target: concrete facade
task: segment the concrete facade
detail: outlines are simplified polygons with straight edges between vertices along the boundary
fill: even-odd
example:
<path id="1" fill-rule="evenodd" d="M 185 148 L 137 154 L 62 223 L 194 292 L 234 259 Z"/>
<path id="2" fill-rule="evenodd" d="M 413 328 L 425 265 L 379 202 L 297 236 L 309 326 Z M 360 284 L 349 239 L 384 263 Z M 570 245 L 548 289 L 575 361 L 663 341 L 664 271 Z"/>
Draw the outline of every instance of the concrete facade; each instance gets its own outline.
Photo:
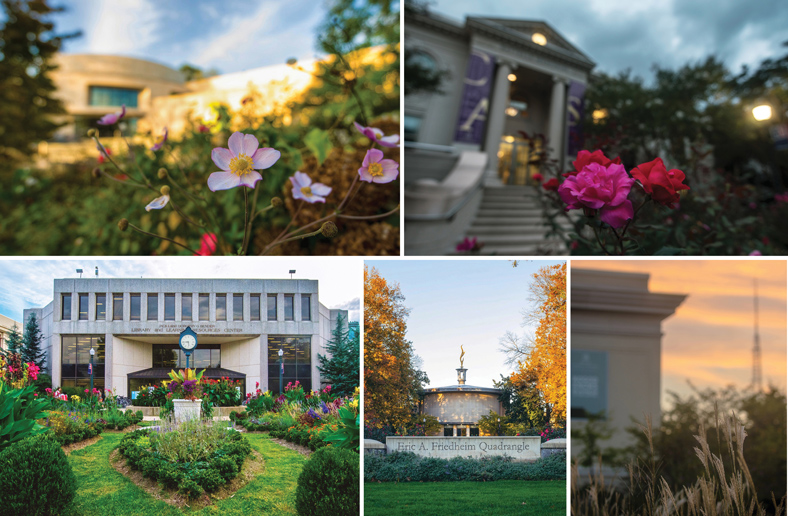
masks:
<path id="1" fill-rule="evenodd" d="M 11 332 L 15 326 L 17 331 L 21 335 L 23 332 L 22 324 L 10 318 L 0 314 L 0 350 L 4 350 L 7 349 L 7 345 L 5 341 L 7 340 L 7 334 Z"/>
<path id="2" fill-rule="evenodd" d="M 301 337 L 309 340 L 309 378 L 313 388 L 319 388 L 321 381 L 318 369 L 318 354 L 327 355 L 325 348 L 340 315 L 347 321 L 347 310 L 330 310 L 319 302 L 318 282 L 314 280 L 190 279 L 104 279 L 82 278 L 54 280 L 53 301 L 45 307 L 25 310 L 25 321 L 33 312 L 39 317 L 54 387 L 62 384 L 61 366 L 65 339 L 76 336 L 88 336 L 103 339 L 105 358 L 103 381 L 106 389 L 115 389 L 117 394 L 128 395 L 128 374 L 153 367 L 153 347 L 158 344 L 177 345 L 179 333 L 189 326 L 198 334 L 198 349 L 203 345 L 219 345 L 222 368 L 246 375 L 247 391 L 258 381 L 262 389 L 269 386 L 269 337 Z M 235 295 L 243 296 L 242 320 L 233 320 Z M 155 318 L 148 319 L 148 294 L 153 294 L 158 301 Z M 200 294 L 208 296 L 209 308 L 206 320 L 200 320 Z M 174 295 L 174 314 L 165 320 L 165 295 Z M 183 294 L 191 295 L 191 319 L 183 319 Z M 139 320 L 132 320 L 131 296 L 139 294 Z M 217 317 L 217 298 L 223 296 L 226 300 L 225 318 Z M 260 296 L 259 320 L 252 315 L 251 296 Z M 268 298 L 276 299 L 276 319 L 268 320 Z M 113 295 L 122 300 L 122 313 L 114 320 L 113 313 L 115 306 Z M 105 314 L 103 319 L 97 308 L 97 301 L 101 295 L 105 296 Z M 80 293 L 87 298 L 87 313 L 80 314 Z M 309 320 L 302 318 L 302 299 L 309 304 Z M 285 298 L 292 296 L 292 314 L 286 313 Z"/>
<path id="3" fill-rule="evenodd" d="M 453 431 L 453 435 L 457 435 L 457 429 L 465 428 L 465 435 L 469 435 L 471 427 L 475 428 L 481 417 L 489 415 L 491 411 L 503 417 L 504 411 L 499 398 L 501 391 L 496 389 L 463 385 L 425 389 L 423 409 L 424 414 L 435 416 L 444 428 L 451 427 Z"/>

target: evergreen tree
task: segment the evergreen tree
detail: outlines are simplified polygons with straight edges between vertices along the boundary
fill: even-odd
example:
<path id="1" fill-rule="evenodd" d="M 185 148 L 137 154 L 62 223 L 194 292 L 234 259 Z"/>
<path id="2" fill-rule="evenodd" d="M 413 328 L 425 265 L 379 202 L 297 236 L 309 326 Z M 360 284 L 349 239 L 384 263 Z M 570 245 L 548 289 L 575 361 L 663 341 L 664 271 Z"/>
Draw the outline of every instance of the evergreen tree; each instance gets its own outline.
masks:
<path id="1" fill-rule="evenodd" d="M 336 326 L 332 332 L 332 338 L 327 345 L 328 357 L 318 354 L 319 364 L 318 368 L 321 374 L 332 387 L 332 394 L 339 396 L 351 396 L 360 383 L 359 367 L 360 363 L 360 349 L 358 332 L 352 332 L 345 328 L 344 319 L 341 315 L 337 320 Z"/>
<path id="2" fill-rule="evenodd" d="M 12 354 L 18 353 L 21 351 L 22 343 L 22 336 L 19 332 L 17 328 L 16 324 L 14 324 L 13 329 L 7 334 L 6 338 L 7 348 L 2 352 L 7 357 Z"/>
<path id="3" fill-rule="evenodd" d="M 32 313 L 26 324 L 21 349 L 18 351 L 21 353 L 23 362 L 32 362 L 43 370 L 46 354 L 41 348 L 41 332 L 35 314 Z"/>

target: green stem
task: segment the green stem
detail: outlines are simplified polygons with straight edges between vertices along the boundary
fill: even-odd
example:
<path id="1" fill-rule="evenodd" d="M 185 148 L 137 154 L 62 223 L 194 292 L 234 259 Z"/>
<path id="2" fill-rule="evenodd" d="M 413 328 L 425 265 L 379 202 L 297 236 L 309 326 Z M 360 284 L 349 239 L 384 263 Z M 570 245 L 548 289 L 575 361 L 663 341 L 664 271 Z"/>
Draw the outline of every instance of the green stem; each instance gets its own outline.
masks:
<path id="1" fill-rule="evenodd" d="M 153 237 L 168 241 L 183 248 L 188 251 L 194 255 L 198 254 L 194 250 L 183 244 L 167 237 L 164 237 L 160 235 L 148 232 L 130 223 L 129 223 L 128 227 L 142 234 Z"/>
<path id="2" fill-rule="evenodd" d="M 261 254 L 267 254 L 267 252 L 271 250 L 277 246 L 281 245 L 287 242 L 307 238 L 312 236 L 316 236 L 322 232 L 322 228 L 321 228 L 313 232 L 300 235 L 289 238 L 270 244 L 266 248 Z"/>

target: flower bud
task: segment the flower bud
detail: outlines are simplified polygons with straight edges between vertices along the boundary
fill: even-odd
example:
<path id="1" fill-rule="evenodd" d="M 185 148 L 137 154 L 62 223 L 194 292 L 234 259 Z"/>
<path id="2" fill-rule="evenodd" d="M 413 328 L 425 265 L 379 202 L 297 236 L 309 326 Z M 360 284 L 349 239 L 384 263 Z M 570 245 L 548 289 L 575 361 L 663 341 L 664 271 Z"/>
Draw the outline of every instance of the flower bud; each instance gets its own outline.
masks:
<path id="1" fill-rule="evenodd" d="M 158 177 L 159 179 L 163 179 L 167 177 L 168 173 L 168 171 L 164 168 L 160 168 L 158 171 Z"/>
<path id="2" fill-rule="evenodd" d="M 326 221 L 321 227 L 321 231 L 322 235 L 328 238 L 334 238 L 338 233 L 338 229 L 335 223 L 331 221 Z"/>
<path id="3" fill-rule="evenodd" d="M 99 168 L 95 168 L 91 171 L 91 175 L 95 178 L 100 178 L 101 174 L 101 170 Z"/>
<path id="4" fill-rule="evenodd" d="M 129 225 L 129 223 L 127 219 L 123 218 L 118 222 L 118 226 L 121 231 L 126 231 Z"/>
<path id="5" fill-rule="evenodd" d="M 92 128 L 87 131 L 87 136 L 91 138 L 93 138 L 97 136 L 97 132 L 96 129 Z"/>
<path id="6" fill-rule="evenodd" d="M 162 195 L 166 196 L 170 194 L 170 186 L 166 185 L 165 185 L 161 187 L 160 192 Z"/>
<path id="7" fill-rule="evenodd" d="M 279 197 L 273 197 L 271 200 L 271 205 L 274 207 L 278 207 L 282 206 L 283 202 L 281 198 Z"/>

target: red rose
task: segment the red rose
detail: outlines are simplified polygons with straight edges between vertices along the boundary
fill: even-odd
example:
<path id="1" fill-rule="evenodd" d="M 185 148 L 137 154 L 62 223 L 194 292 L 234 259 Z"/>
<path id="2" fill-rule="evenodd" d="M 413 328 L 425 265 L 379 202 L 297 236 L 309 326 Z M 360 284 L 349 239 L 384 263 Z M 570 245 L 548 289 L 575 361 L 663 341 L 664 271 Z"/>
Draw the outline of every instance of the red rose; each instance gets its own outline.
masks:
<path id="1" fill-rule="evenodd" d="M 550 191 L 557 191 L 557 190 L 559 186 L 559 182 L 557 178 L 551 178 L 551 179 L 545 182 L 542 186 L 545 190 Z"/>
<path id="2" fill-rule="evenodd" d="M 583 150 L 578 153 L 577 158 L 573 163 L 575 170 L 562 175 L 565 177 L 576 175 L 584 169 L 589 163 L 597 163 L 605 167 L 611 164 L 620 164 L 621 162 L 620 158 L 618 157 L 613 160 L 608 159 L 601 150 L 595 150 L 593 153 L 585 150 Z"/>
<path id="3" fill-rule="evenodd" d="M 543 179 L 543 178 L 542 174 L 537 173 L 532 176 L 532 179 L 537 182 L 541 182 Z"/>
<path id="4" fill-rule="evenodd" d="M 691 188 L 684 184 L 685 174 L 681 171 L 677 169 L 667 170 L 661 158 L 656 158 L 655 160 L 640 165 L 631 171 L 631 175 L 640 182 L 646 192 L 651 195 L 652 199 L 659 204 L 665 205 L 671 208 L 675 208 L 679 200 L 679 191 L 684 190 L 688 190 Z"/>

